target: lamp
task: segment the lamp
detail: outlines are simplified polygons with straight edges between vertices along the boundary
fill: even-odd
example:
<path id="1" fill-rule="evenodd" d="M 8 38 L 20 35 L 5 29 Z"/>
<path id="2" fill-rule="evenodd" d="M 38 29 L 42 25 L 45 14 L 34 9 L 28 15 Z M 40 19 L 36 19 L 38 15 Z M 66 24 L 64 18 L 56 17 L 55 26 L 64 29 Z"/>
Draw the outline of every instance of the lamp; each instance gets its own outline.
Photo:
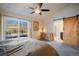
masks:
<path id="1" fill-rule="evenodd" d="M 40 37 L 40 39 L 44 39 L 45 41 L 46 37 L 46 29 L 45 28 L 41 28 Z"/>
<path id="2" fill-rule="evenodd" d="M 39 14 L 41 12 L 38 8 L 37 10 L 36 8 L 35 13 Z"/>
<path id="3" fill-rule="evenodd" d="M 39 31 L 39 33 L 46 33 L 48 31 L 44 28 L 40 28 Z"/>
<path id="4" fill-rule="evenodd" d="M 40 12 L 41 14 L 41 11 L 39 7 L 39 6 L 35 9 L 35 13 L 39 14 Z"/>

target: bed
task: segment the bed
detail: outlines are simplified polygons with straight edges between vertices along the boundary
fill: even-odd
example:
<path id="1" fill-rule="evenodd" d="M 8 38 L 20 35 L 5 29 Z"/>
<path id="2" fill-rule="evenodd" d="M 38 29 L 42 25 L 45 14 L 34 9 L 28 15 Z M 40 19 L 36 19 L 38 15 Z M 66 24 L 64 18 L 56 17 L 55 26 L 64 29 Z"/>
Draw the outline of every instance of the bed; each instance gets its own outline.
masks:
<path id="1" fill-rule="evenodd" d="M 3 54 L 3 55 L 7 55 L 7 56 L 59 56 L 59 55 L 55 49 L 48 44 L 45 41 L 36 40 L 37 39 L 27 38 L 27 40 L 19 40 L 19 41 L 17 40 L 17 42 L 15 43 L 15 42 L 13 44 L 11 43 L 10 45 L 8 45 L 6 49 L 7 49 L 6 54 Z M 12 44 L 12 45 L 11 44 Z M 13 45 L 14 44 L 14 45 Z"/>
<path id="2" fill-rule="evenodd" d="M 33 40 L 28 40 L 25 45 L 26 49 L 27 51 L 28 49 L 28 53 L 27 56 L 59 56 L 59 55 L 55 49 L 45 42 L 43 41 L 37 40 L 31 39 Z"/>

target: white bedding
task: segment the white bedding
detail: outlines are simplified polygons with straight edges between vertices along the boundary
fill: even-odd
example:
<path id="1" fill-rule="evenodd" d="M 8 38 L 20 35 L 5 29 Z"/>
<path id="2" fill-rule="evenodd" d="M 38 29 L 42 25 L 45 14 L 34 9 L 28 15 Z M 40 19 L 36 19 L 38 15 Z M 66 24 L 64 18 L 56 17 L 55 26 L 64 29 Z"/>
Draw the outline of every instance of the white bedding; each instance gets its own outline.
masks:
<path id="1" fill-rule="evenodd" d="M 36 39 L 28 38 L 26 40 L 24 39 L 24 40 L 22 40 L 23 43 L 21 43 L 22 44 L 24 45 L 21 48 L 24 48 L 21 50 L 12 54 L 11 54 L 11 56 L 27 56 L 27 55 L 36 55 L 37 57 L 38 55 L 52 55 L 52 52 L 55 55 L 57 54 L 56 51 L 53 49 L 53 47 L 50 46 L 50 45 L 43 41 L 37 40 Z M 8 47 L 9 50 L 11 48 L 14 47 L 14 45 L 12 46 L 11 45 Z M 20 43 L 19 43 L 20 44 Z M 15 46 L 16 46 L 16 45 Z"/>
<path id="2" fill-rule="evenodd" d="M 26 55 L 28 55 L 31 56 L 29 55 L 35 56 L 58 56 L 59 55 L 53 47 L 52 47 L 48 44 L 46 42 L 34 39 L 30 39 L 32 40 L 29 40 L 25 43 L 25 47 L 28 54 Z M 29 54 L 29 53 L 30 53 L 31 54 Z"/>
<path id="3" fill-rule="evenodd" d="M 27 52 L 31 52 L 43 47 L 44 45 L 45 47 L 46 43 L 42 41 L 34 39 L 30 39 L 32 40 L 28 40 L 25 44 L 25 45 Z"/>

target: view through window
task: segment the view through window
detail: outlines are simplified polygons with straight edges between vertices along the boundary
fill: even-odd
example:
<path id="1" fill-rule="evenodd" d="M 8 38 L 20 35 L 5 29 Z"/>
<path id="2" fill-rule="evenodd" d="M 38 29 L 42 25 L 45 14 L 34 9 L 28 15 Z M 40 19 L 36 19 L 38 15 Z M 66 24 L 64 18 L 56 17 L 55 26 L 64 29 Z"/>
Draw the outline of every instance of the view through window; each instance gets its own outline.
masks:
<path id="1" fill-rule="evenodd" d="M 5 39 L 13 39 L 11 38 L 15 39 L 13 38 L 24 37 L 28 37 L 28 26 L 29 24 L 27 23 L 29 22 L 23 19 L 14 18 L 5 16 L 4 17 L 3 21 L 4 19 L 4 30 L 5 34 L 3 35 L 5 35 Z"/>

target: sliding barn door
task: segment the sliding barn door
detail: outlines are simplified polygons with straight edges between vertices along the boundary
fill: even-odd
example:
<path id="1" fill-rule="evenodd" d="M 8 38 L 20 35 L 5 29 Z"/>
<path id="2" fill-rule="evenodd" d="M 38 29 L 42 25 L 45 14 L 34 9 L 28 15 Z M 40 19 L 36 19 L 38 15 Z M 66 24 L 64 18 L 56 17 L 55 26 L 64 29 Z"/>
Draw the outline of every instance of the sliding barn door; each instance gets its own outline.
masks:
<path id="1" fill-rule="evenodd" d="M 77 38 L 77 30 L 78 20 L 76 16 L 74 16 L 72 17 L 64 18 L 64 31 L 63 35 L 64 33 L 63 38 L 65 43 L 69 45 L 76 46 L 77 46 L 78 39 Z"/>
<path id="2" fill-rule="evenodd" d="M 77 36 L 78 40 L 78 47 L 79 45 L 79 17 L 78 15 L 78 19 L 77 30 L 77 35 L 78 37 Z"/>

